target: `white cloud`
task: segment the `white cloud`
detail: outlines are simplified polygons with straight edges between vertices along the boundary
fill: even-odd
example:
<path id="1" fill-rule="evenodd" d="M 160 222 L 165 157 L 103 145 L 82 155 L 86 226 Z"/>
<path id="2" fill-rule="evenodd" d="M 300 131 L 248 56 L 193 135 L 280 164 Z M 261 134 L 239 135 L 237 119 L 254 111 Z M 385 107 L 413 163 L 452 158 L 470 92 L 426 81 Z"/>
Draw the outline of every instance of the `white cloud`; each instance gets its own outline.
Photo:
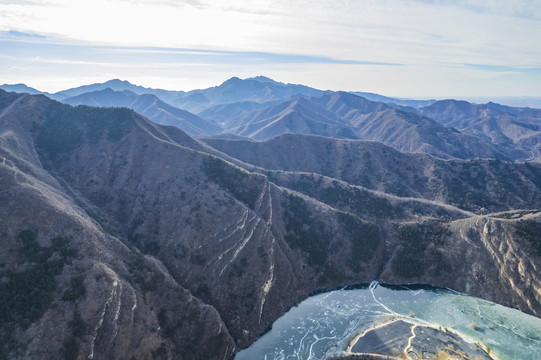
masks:
<path id="1" fill-rule="evenodd" d="M 498 15 L 526 18 L 541 19 L 541 8 L 539 2 L 528 0 L 511 1 L 507 0 L 457 0 L 453 1 L 439 0 L 430 0 L 426 1 L 420 0 L 418 1 L 448 6 L 458 7 L 479 13 Z"/>
<path id="2" fill-rule="evenodd" d="M 78 1 L 52 0 L 41 5 L 34 3 L 0 5 L 0 11 L 9 12 L 0 22 L 0 29 L 52 33 L 80 40 L 115 44 L 258 51 L 320 55 L 359 60 L 416 63 L 432 63 L 447 59 L 451 62 L 457 57 L 468 56 L 484 63 L 489 58 L 498 62 L 521 61 L 526 64 L 540 63 L 539 54 L 526 49 L 538 48 L 537 40 L 541 34 L 540 21 L 505 15 L 530 10 L 529 2 L 512 2 L 494 1 L 402 1 L 394 0 L 340 1 L 317 0 L 307 1 L 255 1 L 224 0 L 219 2 L 195 1 L 172 2 L 168 0 L 153 2 L 146 0 L 110 0 Z"/>
<path id="3" fill-rule="evenodd" d="M 435 91 L 429 79 L 439 79 L 441 89 L 481 89 L 469 80 L 468 76 L 492 84 L 489 89 L 504 89 L 497 85 L 494 71 L 487 80 L 482 70 L 456 66 L 462 64 L 494 65 L 512 67 L 533 67 L 541 64 L 541 48 L 538 44 L 541 37 L 541 7 L 534 1 L 474 0 L 445 1 L 441 0 L 367 0 L 361 1 L 309 0 L 262 0 L 258 1 L 240 0 L 211 1 L 207 0 L 109 0 L 79 1 L 58 0 L 40 1 L 0 1 L 0 30 L 36 34 L 47 34 L 95 44 L 237 51 L 255 51 L 280 54 L 289 54 L 373 62 L 406 64 L 401 68 L 374 67 L 369 74 L 367 66 L 310 64 L 307 68 L 305 79 L 315 76 L 312 69 L 324 67 L 327 72 L 315 71 L 316 76 L 324 78 L 329 88 L 341 88 L 337 85 L 340 80 L 344 88 L 353 89 L 352 79 L 380 88 L 385 84 L 385 88 L 402 92 L 407 90 L 403 82 L 413 83 Z M 118 72 L 119 61 L 62 58 L 55 54 L 41 54 L 61 60 L 101 63 L 99 73 L 109 64 Z M 239 64 L 234 56 L 227 65 L 231 70 L 250 73 L 252 64 Z M 274 71 L 278 74 L 286 74 L 287 68 L 277 70 L 266 65 L 259 72 Z M 423 73 L 430 74 L 426 81 L 415 81 L 414 74 L 424 79 Z M 509 86 L 509 80 L 500 72 L 500 82 Z M 158 64 L 144 57 L 140 64 Z M 178 62 L 162 62 L 164 69 Z M 518 78 L 521 74 L 506 74 L 505 76 Z M 293 71 L 304 72 L 300 66 Z M 523 88 L 533 91 L 529 85 Z M 291 73 L 293 79 L 298 75 Z"/>

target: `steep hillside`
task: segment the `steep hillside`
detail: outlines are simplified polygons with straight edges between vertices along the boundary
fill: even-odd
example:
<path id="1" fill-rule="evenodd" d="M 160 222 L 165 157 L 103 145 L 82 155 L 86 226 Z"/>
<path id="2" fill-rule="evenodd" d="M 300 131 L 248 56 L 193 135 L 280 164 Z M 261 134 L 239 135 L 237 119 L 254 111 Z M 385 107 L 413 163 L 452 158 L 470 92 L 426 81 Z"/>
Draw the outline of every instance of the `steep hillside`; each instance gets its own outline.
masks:
<path id="1" fill-rule="evenodd" d="M 116 267 L 130 261 L 126 254 L 138 260 L 117 277 L 137 291 L 149 291 L 169 298 L 174 295 L 161 286 L 162 276 L 149 270 L 141 263 L 145 258 L 177 286 L 185 288 L 210 306 L 207 312 L 217 310 L 220 314 L 215 323 L 190 314 L 185 328 L 176 326 L 183 318 L 171 317 L 169 304 L 152 305 L 150 313 L 158 323 L 142 318 L 141 331 L 150 333 L 159 326 L 155 348 L 148 347 L 135 354 L 142 357 L 154 356 L 152 351 L 176 358 L 194 347 L 201 350 L 193 354 L 193 358 L 206 359 L 210 350 L 214 358 L 227 358 L 233 349 L 229 333 L 235 339 L 237 346 L 247 346 L 280 314 L 315 290 L 314 283 L 322 287 L 335 285 L 339 279 L 322 277 L 328 272 L 338 273 L 347 248 L 326 255 L 318 246 L 315 253 L 306 242 L 314 231 L 324 231 L 325 236 L 318 235 L 321 243 L 333 248 L 329 234 L 342 234 L 332 238 L 337 242 L 350 243 L 353 236 L 344 229 L 349 220 L 361 227 L 364 222 L 278 188 L 261 175 L 249 173 L 201 151 L 204 147 L 187 138 L 169 136 L 170 129 L 162 129 L 126 109 L 72 108 L 43 98 L 2 93 L 2 134 L 6 139 L 2 148 L 2 162 L 42 179 L 65 199 L 63 206 L 65 213 L 78 212 L 96 227 L 106 239 L 118 244 L 124 252 L 117 251 L 110 245 L 94 244 L 95 252 L 116 259 Z M 106 343 L 117 336 L 115 326 L 100 327 L 100 317 L 93 317 L 86 301 L 97 301 L 80 294 L 77 298 L 83 330 L 78 330 L 76 340 L 59 335 L 58 346 L 69 340 L 87 357 L 94 341 L 106 351 L 112 351 Z M 39 202 L 23 201 L 20 211 L 11 213 L 38 234 L 69 229 L 44 216 L 35 217 L 42 207 Z M 28 320 L 36 326 L 69 328 L 69 319 L 50 315 L 50 308 L 44 308 L 44 314 Z M 84 294 L 96 293 L 95 284 L 78 268 L 69 272 L 85 285 Z M 3 260 L 11 250 L 18 252 L 25 242 L 15 232 L 4 240 L 13 245 L 4 247 Z M 63 310 L 62 295 L 68 289 L 60 282 L 57 291 L 49 296 Z M 90 261 L 94 254 L 79 249 L 79 242 L 89 241 L 82 235 L 73 246 Z M 303 221 L 314 217 L 314 229 L 307 230 L 296 214 L 302 214 Z M 27 329 L 9 320 L 9 325 L 30 336 Z M 6 263 L 8 274 L 21 270 L 14 264 Z M 204 347 L 191 340 L 196 336 L 210 343 Z M 28 348 L 25 357 L 38 357 L 35 348 Z M 5 342 L 6 352 L 13 354 L 13 341 Z M 102 334 L 93 340 L 89 329 L 98 329 Z M 188 294 L 176 304 L 181 307 L 192 297 Z M 108 309 L 114 303 L 105 296 L 102 304 Z M 49 193 L 41 193 L 42 201 L 51 202 Z M 2 202 L 6 216 L 10 216 L 8 202 Z M 22 186 L 16 175 L 13 186 Z M 119 300 L 129 308 L 135 303 Z M 376 261 L 375 255 L 366 259 L 367 263 Z M 220 326 L 220 317 L 224 320 L 226 326 Z M 49 341 L 38 336 L 36 341 Z M 326 264 L 328 258 L 335 266 Z M 27 220 L 32 215 L 36 222 Z"/>
<path id="2" fill-rule="evenodd" d="M 356 138 L 354 131 L 345 121 L 343 121 L 335 114 L 317 106 L 304 98 L 297 98 L 289 102 L 283 103 L 252 112 L 250 119 L 244 119 L 245 123 L 235 128 L 227 129 L 226 132 L 241 136 L 262 140 L 286 133 L 294 133 L 320 135 L 341 138 Z"/>
<path id="3" fill-rule="evenodd" d="M 511 211 L 478 216 L 458 208 L 437 202 L 411 198 L 399 198 L 375 192 L 315 174 L 300 173 L 270 172 L 268 177 L 278 184 L 297 190 L 346 213 L 355 215 L 379 227 L 379 231 L 386 243 L 384 261 L 380 266 L 378 280 L 391 284 L 420 283 L 455 289 L 510 306 L 516 306 L 521 310 L 539 315 L 538 304 L 541 300 L 541 279 L 538 275 L 541 251 L 541 213 L 541 209 Z M 343 262 L 353 269 L 368 273 L 367 264 L 361 261 L 370 251 L 366 244 L 353 243 L 348 256 L 343 258 Z M 370 227 L 359 228 L 353 225 L 346 227 L 347 231 L 369 240 L 374 233 Z M 344 273 L 340 278 L 348 278 Z"/>
<path id="4" fill-rule="evenodd" d="M 0 184 L 0 217 L 2 221 L 0 263 L 0 357 L 33 359 L 54 358 L 74 359 L 79 358 L 172 358 L 186 359 L 215 357 L 225 359 L 235 351 L 236 345 L 216 310 L 197 299 L 174 279 L 164 266 L 151 256 L 145 255 L 99 224 L 80 207 L 83 203 L 67 191 L 66 184 L 43 169 L 37 142 L 54 158 L 67 149 L 73 149 L 82 139 L 71 124 L 73 119 L 85 113 L 52 102 L 44 97 L 0 93 Z M 63 122 L 62 131 L 53 133 L 39 127 L 51 117 Z M 106 112 L 110 119 L 123 119 L 127 122 L 136 115 L 121 109 Z M 96 121 L 97 128 L 87 129 L 97 136 L 103 112 L 95 110 L 86 121 Z M 117 128 L 113 126 L 103 135 L 115 139 Z M 48 134 L 60 136 L 58 141 L 47 141 Z"/>
<path id="5" fill-rule="evenodd" d="M 491 103 L 477 105 L 465 101 L 443 100 L 420 109 L 421 113 L 447 126 L 451 126 L 465 133 L 479 138 L 505 149 L 514 159 L 541 159 L 541 113 L 541 109 L 517 108 Z"/>
<path id="6" fill-rule="evenodd" d="M 304 148 L 279 148 L 297 161 L 317 147 L 334 154 L 338 173 L 320 174 L 257 168 L 230 158 L 193 139 L 178 129 L 159 126 L 130 110 L 67 106 L 43 97 L 0 92 L 0 217 L 2 221 L 0 259 L 2 308 L 0 326 L 0 347 L 4 358 L 91 358 L 123 357 L 185 359 L 226 359 L 261 335 L 282 313 L 317 290 L 376 280 L 389 283 L 425 283 L 452 288 L 541 315 L 540 251 L 537 227 L 541 220 L 539 209 L 539 165 L 512 168 L 505 184 L 487 164 L 466 171 L 492 181 L 470 183 L 470 191 L 482 193 L 495 209 L 529 209 L 487 215 L 472 205 L 477 215 L 465 206 L 454 206 L 429 196 L 432 186 L 414 187 L 416 172 L 406 166 L 429 159 L 435 168 L 423 167 L 444 191 L 453 191 L 437 172 L 437 163 L 449 166 L 446 175 L 463 172 L 457 164 L 475 163 L 436 160 L 425 155 L 405 155 L 380 144 L 363 142 L 364 150 L 373 158 L 372 169 L 366 159 L 358 166 L 339 148 L 359 143 L 335 139 L 328 151 L 326 143 L 310 143 L 311 136 L 290 143 Z M 377 174 L 394 174 L 391 163 L 411 159 L 404 167 L 397 165 L 396 180 L 411 175 L 404 188 L 418 193 L 406 198 L 360 186 L 347 177 L 366 173 L 370 185 L 378 183 Z M 515 164 L 493 161 L 503 173 Z M 343 167 L 351 161 L 352 175 Z"/>
<path id="7" fill-rule="evenodd" d="M 506 159 L 506 155 L 492 146 L 476 138 L 459 133 L 455 129 L 442 126 L 431 119 L 418 115 L 414 112 L 392 108 L 382 103 L 374 102 L 343 92 L 325 94 L 312 101 L 338 115 L 355 127 L 357 138 L 365 140 L 376 140 L 401 151 L 412 152 L 423 152 L 445 158 L 451 157 L 464 159 L 477 157 Z"/>
<path id="8" fill-rule="evenodd" d="M 147 94 L 142 95 L 138 95 L 128 90 L 120 91 L 116 91 L 109 88 L 99 91 L 91 92 L 68 98 L 63 100 L 64 103 L 72 105 L 86 105 L 98 107 L 126 107 L 134 110 L 140 114 L 148 118 L 157 124 L 174 126 L 193 136 L 210 135 L 220 132 L 222 129 L 214 123 L 203 119 L 189 112 L 174 107 L 165 103 L 155 96 Z"/>
<path id="9" fill-rule="evenodd" d="M 422 152 L 444 158 L 454 158 L 469 159 L 478 157 L 485 158 L 509 159 L 506 154 L 493 146 L 475 137 L 460 133 L 453 128 L 445 127 L 430 119 L 413 113 L 394 109 L 390 109 L 377 113 L 372 113 L 367 116 L 359 117 L 353 121 L 357 129 L 358 138 L 366 140 L 377 140 L 398 150 L 408 152 Z"/>
<path id="10" fill-rule="evenodd" d="M 380 102 L 375 102 L 344 92 L 334 92 L 307 99 L 299 98 L 250 111 L 244 107 L 231 114 L 235 120 L 222 120 L 224 132 L 264 141 L 272 137 L 288 133 L 355 139 L 372 140 L 379 141 L 400 151 L 426 153 L 443 158 L 457 158 L 468 159 L 477 157 L 486 158 L 509 159 L 506 153 L 489 143 L 470 135 L 463 134 L 455 129 L 447 127 L 427 117 L 420 115 L 413 111 L 400 110 Z M 219 113 L 209 113 L 210 117 L 225 115 Z"/>
<path id="11" fill-rule="evenodd" d="M 276 102 L 266 103 L 259 103 L 247 101 L 240 102 L 229 104 L 222 104 L 211 107 L 199 113 L 201 117 L 215 122 L 224 128 L 235 128 L 249 121 L 254 111 L 268 107 L 272 105 L 276 105 Z"/>
<path id="12" fill-rule="evenodd" d="M 456 206 L 466 210 L 480 213 L 516 209 L 541 207 L 541 168 L 538 164 L 505 162 L 497 160 L 444 160 L 423 154 L 405 154 L 379 143 L 365 141 L 332 139 L 323 137 L 287 134 L 262 142 L 243 140 L 213 139 L 201 139 L 213 147 L 233 157 L 263 169 L 316 173 L 374 190 L 403 197 L 412 197 L 426 199 Z"/>
<path id="13" fill-rule="evenodd" d="M 340 92 L 335 92 L 324 94 L 318 97 L 311 99 L 313 103 L 318 105 L 348 121 L 352 122 L 360 116 L 391 109 L 392 107 L 382 102 L 371 101 L 363 97 L 350 94 L 345 92 L 339 91 Z"/>

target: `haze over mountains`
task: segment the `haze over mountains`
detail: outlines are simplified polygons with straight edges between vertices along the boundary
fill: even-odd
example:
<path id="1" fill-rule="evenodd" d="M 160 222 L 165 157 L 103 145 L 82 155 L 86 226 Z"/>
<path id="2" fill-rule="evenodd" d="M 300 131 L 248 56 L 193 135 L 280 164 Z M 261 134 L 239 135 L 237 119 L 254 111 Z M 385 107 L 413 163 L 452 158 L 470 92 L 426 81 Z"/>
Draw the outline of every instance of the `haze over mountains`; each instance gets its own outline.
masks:
<path id="1" fill-rule="evenodd" d="M 445 125 L 453 127 L 464 133 L 475 136 L 493 144 L 522 152 L 523 156 L 529 153 L 531 158 L 539 158 L 541 151 L 539 138 L 541 127 L 540 121 L 541 117 L 541 110 L 537 109 L 508 107 L 490 102 L 482 105 L 471 104 L 464 101 L 447 100 L 437 102 L 420 110 L 422 114 L 432 118 Z"/>
<path id="2" fill-rule="evenodd" d="M 527 108 L 516 108 L 490 103 L 479 105 L 457 100 L 425 101 L 394 99 L 370 93 L 352 93 L 323 91 L 300 85 L 285 84 L 261 76 L 247 79 L 232 78 L 219 86 L 186 92 L 154 89 L 133 85 L 126 81 L 113 80 L 100 84 L 93 84 L 46 95 L 69 104 L 108 107 L 129 107 L 159 124 L 175 126 L 193 136 L 206 136 L 220 134 L 231 134 L 262 141 L 286 133 L 294 133 L 342 138 L 380 141 L 399 150 L 409 152 L 422 152 L 444 158 L 493 158 L 513 160 L 538 159 L 540 155 L 541 111 Z M 20 92 L 37 90 L 18 85 L 4 87 Z M 359 95 L 363 95 L 379 101 L 373 101 Z"/>
<path id="3" fill-rule="evenodd" d="M 102 358 L 227 359 L 259 337 L 283 313 L 315 291 L 373 281 L 392 284 L 419 283 L 451 288 L 541 316 L 541 206 L 541 163 L 524 159 L 539 158 L 539 111 L 490 104 L 477 105 L 451 100 L 418 105 L 375 102 L 346 92 L 325 92 L 298 85 L 281 84 L 266 78 L 233 79 L 213 88 L 184 93 L 147 89 L 116 80 L 52 94 L 66 105 L 44 96 L 0 91 L 0 266 L 0 358 Z"/>
<path id="4" fill-rule="evenodd" d="M 148 94 L 138 95 L 129 90 L 115 91 L 109 88 L 105 88 L 107 89 L 95 91 L 64 99 L 63 102 L 72 105 L 86 105 L 100 107 L 124 107 L 132 109 L 140 114 L 153 120 L 157 124 L 174 126 L 193 136 L 215 134 L 221 132 L 222 128 L 213 122 L 205 120 L 187 111 L 182 110 L 165 103 L 155 96 Z"/>
<path id="5" fill-rule="evenodd" d="M 187 91 L 173 91 L 147 88 L 131 84 L 129 82 L 116 79 L 100 84 L 87 85 L 58 92 L 52 95 L 53 99 L 60 100 L 86 93 L 110 88 L 117 91 L 129 90 L 139 95 L 146 94 L 156 95 L 165 102 L 188 111 L 197 113 L 213 105 L 234 103 L 244 101 L 251 101 L 260 103 L 278 100 L 285 100 L 297 96 L 313 96 L 321 93 L 323 91 L 300 85 L 284 84 L 262 76 L 243 80 L 234 77 L 217 86 L 206 89 Z"/>

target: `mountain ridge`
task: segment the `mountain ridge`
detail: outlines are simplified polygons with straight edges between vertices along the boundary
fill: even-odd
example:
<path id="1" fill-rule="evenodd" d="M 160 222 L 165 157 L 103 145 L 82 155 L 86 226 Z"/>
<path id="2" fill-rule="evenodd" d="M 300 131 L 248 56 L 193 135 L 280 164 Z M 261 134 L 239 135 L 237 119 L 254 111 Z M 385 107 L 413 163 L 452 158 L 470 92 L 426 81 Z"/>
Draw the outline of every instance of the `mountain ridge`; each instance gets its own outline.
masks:
<path id="1" fill-rule="evenodd" d="M 175 126 L 191 135 L 205 135 L 216 134 L 222 130 L 219 126 L 212 122 L 207 121 L 194 114 L 187 111 L 176 108 L 160 100 L 157 96 L 150 94 L 146 94 L 138 95 L 129 90 L 116 91 L 109 88 L 87 93 L 72 97 L 67 98 L 61 101 L 70 105 L 83 105 L 103 107 L 126 107 L 134 110 L 142 115 L 147 117 L 157 124 Z"/>
<path id="2" fill-rule="evenodd" d="M 492 103 L 477 105 L 463 101 L 449 100 L 438 101 L 429 106 L 416 109 L 367 100 L 347 92 L 323 92 L 298 85 L 283 84 L 265 77 L 252 78 L 244 80 L 234 77 L 215 87 L 183 93 L 171 92 L 134 86 L 125 81 L 113 80 L 103 84 L 94 84 L 89 87 L 113 85 L 133 91 L 145 93 L 147 104 L 142 101 L 136 104 L 120 100 L 114 101 L 112 95 L 97 102 L 90 99 L 86 102 L 67 99 L 68 102 L 98 105 L 128 106 L 159 123 L 178 126 L 192 135 L 203 136 L 213 135 L 221 131 L 263 140 L 286 132 L 311 134 L 343 138 L 355 138 L 381 141 L 402 151 L 415 152 L 425 152 L 445 158 L 473 158 L 477 157 L 522 160 L 539 158 L 541 153 L 541 143 L 538 139 L 540 110 L 513 108 Z M 160 101 L 164 94 L 168 96 L 179 96 L 196 107 L 204 106 L 202 119 Z M 298 88 L 316 91 L 316 97 L 311 92 L 301 96 L 312 103 L 305 110 L 297 108 L 282 116 L 278 112 L 294 103 L 299 96 L 291 98 Z M 158 99 L 149 99 L 148 91 L 154 92 Z M 74 88 L 78 92 L 85 91 L 86 88 Z M 498 115 L 487 118 L 487 112 Z M 438 127 L 437 122 L 448 128 Z M 85 97 L 96 96 L 91 93 Z M 283 89 L 277 92 L 271 89 Z M 455 132 L 455 128 L 464 134 Z M 454 104 L 461 105 L 461 110 Z"/>
<path id="3" fill-rule="evenodd" d="M 447 126 L 452 126 L 465 133 L 480 138 L 502 147 L 509 149 L 512 157 L 527 158 L 529 154 L 531 159 L 539 158 L 541 154 L 540 142 L 535 140 L 541 138 L 541 110 L 526 108 L 515 108 L 492 103 L 478 105 L 456 100 L 443 100 L 426 107 L 421 108 L 420 112 Z"/>
<path id="4" fill-rule="evenodd" d="M 284 83 L 274 80 L 262 75 L 248 78 L 242 80 L 237 77 L 233 77 L 225 81 L 220 85 L 204 89 L 196 89 L 188 91 L 155 89 L 132 84 L 128 80 L 113 79 L 100 83 L 96 83 L 63 90 L 57 92 L 53 94 L 46 93 L 30 88 L 33 93 L 43 93 L 56 100 L 60 101 L 66 98 L 80 95 L 84 93 L 103 90 L 107 88 L 111 88 L 116 91 L 129 90 L 139 95 L 147 93 L 155 95 L 174 106 L 184 108 L 189 111 L 202 112 L 201 106 L 209 101 L 204 94 L 209 91 L 215 92 L 217 88 L 223 88 L 227 85 L 258 82 L 264 86 L 259 88 L 265 89 L 265 84 L 272 86 L 267 90 L 272 92 L 272 87 L 282 88 L 291 88 L 289 95 L 285 96 L 277 96 L 281 100 L 286 100 L 297 95 L 312 96 L 325 92 L 305 85 Z M 371 93 L 351 92 L 353 94 L 364 95 L 370 100 L 401 105 L 410 106 L 409 101 L 416 102 L 417 100 L 402 100 Z M 9 91 L 9 87 L 14 85 L 3 84 L 0 88 Z M 230 102 L 222 102 L 209 105 L 210 106 L 229 104 Z M 189 97 L 195 100 L 194 105 L 190 105 Z M 23 92 L 24 88 L 12 88 L 13 89 L 18 89 L 17 92 Z M 423 104 L 428 104 L 423 100 L 419 100 Z M 258 100 L 258 102 L 267 102 L 262 100 Z M 427 100 L 429 103 L 433 100 Z"/>
<path id="5" fill-rule="evenodd" d="M 39 315 L 20 324 L 15 318 L 0 322 L 2 334 L 18 334 L 1 345 L 7 358 L 40 358 L 70 351 L 81 357 L 131 356 L 145 358 L 226 359 L 255 340 L 283 313 L 316 290 L 368 282 L 375 279 L 394 284 L 414 282 L 448 287 L 541 315 L 541 279 L 535 269 L 541 262 L 541 255 L 528 240 L 531 223 L 541 222 L 540 165 L 488 160 L 442 160 L 423 154 L 403 154 L 379 143 L 338 140 L 314 136 L 286 135 L 269 142 L 283 141 L 287 144 L 267 151 L 269 161 L 289 153 L 291 168 L 275 170 L 231 158 L 172 127 L 163 127 L 126 108 L 71 107 L 38 95 L 19 95 L 0 91 L 0 217 L 10 230 L 1 232 L 0 271 L 9 284 L 18 276 L 41 273 L 32 256 L 43 256 L 42 264 L 52 267 L 62 258 L 50 290 L 44 289 Z M 378 187 L 385 173 L 394 174 L 386 187 Z M 314 167 L 332 164 L 325 175 Z M 303 158 L 307 169 L 294 165 Z M 455 194 L 465 183 L 469 187 Z"/>
<path id="6" fill-rule="evenodd" d="M 317 135 L 340 138 L 376 140 L 402 151 L 411 152 L 424 152 L 444 158 L 471 158 L 475 157 L 509 159 L 505 152 L 473 136 L 462 134 L 453 128 L 449 128 L 427 117 L 413 112 L 401 110 L 382 103 L 375 102 L 344 92 L 325 93 L 317 97 L 295 99 L 275 105 L 244 112 L 237 121 L 245 124 L 223 131 L 260 140 L 265 140 L 283 133 L 293 133 Z"/>

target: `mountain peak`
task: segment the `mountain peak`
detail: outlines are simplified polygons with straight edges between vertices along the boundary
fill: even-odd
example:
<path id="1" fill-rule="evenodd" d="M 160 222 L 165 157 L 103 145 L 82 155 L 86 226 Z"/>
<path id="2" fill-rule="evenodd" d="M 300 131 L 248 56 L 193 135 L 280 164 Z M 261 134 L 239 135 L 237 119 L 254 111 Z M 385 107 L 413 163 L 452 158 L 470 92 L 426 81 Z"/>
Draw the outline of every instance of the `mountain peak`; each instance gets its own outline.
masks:
<path id="1" fill-rule="evenodd" d="M 255 77 L 248 78 L 245 80 L 252 80 L 264 83 L 269 83 L 280 84 L 280 83 L 276 81 L 265 76 L 259 75 Z"/>
<path id="2" fill-rule="evenodd" d="M 236 77 L 231 77 L 231 78 L 223 82 L 222 85 L 237 83 L 244 81 L 238 77 L 234 76 Z"/>
<path id="3" fill-rule="evenodd" d="M 263 84 L 265 84 L 286 85 L 282 83 L 261 75 L 259 75 L 259 76 L 242 79 L 238 77 L 232 77 L 224 82 L 222 85 L 231 84 L 237 84 L 249 82 L 253 82 L 254 81 Z"/>
<path id="4" fill-rule="evenodd" d="M 134 85 L 132 84 L 126 80 L 115 79 L 111 79 L 104 83 L 104 84 L 117 85 L 121 84 L 126 85 Z"/>
<path id="5" fill-rule="evenodd" d="M 36 94 L 40 94 L 42 93 L 38 90 L 34 88 L 30 87 L 25 84 L 21 83 L 17 83 L 19 84 L 5 84 L 0 86 L 0 88 L 6 91 L 10 92 L 23 93 Z"/>
<path id="6" fill-rule="evenodd" d="M 140 88 L 140 86 L 136 85 L 133 84 L 126 80 L 114 79 L 112 79 L 102 84 L 105 86 L 110 87 L 114 90 L 116 90 L 123 89 L 121 90 L 127 89 Z"/>
<path id="7" fill-rule="evenodd" d="M 362 99 L 367 101 L 371 101 L 361 96 L 344 91 L 336 91 L 327 94 L 325 95 L 329 95 L 331 97 L 343 98 L 350 99 Z"/>

